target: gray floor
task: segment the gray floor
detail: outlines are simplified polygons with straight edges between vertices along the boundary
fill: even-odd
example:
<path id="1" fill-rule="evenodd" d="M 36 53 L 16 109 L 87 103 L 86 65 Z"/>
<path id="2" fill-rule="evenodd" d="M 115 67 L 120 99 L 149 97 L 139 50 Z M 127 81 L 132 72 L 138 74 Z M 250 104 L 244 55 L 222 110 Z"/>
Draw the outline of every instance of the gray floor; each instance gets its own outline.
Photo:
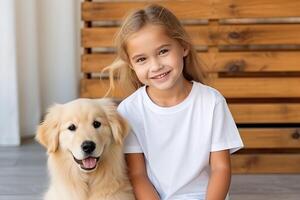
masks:
<path id="1" fill-rule="evenodd" d="M 43 193 L 46 190 L 48 181 L 46 165 L 46 157 L 44 149 L 31 140 L 27 140 L 21 147 L 0 147 L 0 200 L 40 200 Z M 230 194 L 231 200 L 300 200 L 300 174 L 295 175 L 234 175 L 232 181 Z"/>

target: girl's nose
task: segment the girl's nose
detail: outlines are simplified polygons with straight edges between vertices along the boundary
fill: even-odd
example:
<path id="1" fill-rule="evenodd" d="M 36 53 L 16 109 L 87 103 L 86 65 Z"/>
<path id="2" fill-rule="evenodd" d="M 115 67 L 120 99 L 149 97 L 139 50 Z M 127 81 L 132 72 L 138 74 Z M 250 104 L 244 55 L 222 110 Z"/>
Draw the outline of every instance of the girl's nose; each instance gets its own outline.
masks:
<path id="1" fill-rule="evenodd" d="M 151 71 L 154 72 L 161 70 L 163 67 L 163 66 L 159 61 L 158 59 L 152 59 L 151 64 Z"/>

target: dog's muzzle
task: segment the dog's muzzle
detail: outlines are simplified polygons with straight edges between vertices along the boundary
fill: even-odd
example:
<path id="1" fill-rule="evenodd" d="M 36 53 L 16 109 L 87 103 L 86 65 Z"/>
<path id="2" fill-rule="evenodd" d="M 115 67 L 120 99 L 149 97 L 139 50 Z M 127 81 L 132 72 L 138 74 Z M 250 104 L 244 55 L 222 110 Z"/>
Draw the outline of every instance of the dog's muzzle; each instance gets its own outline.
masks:
<path id="1" fill-rule="evenodd" d="M 81 148 L 84 153 L 86 156 L 84 159 L 80 160 L 74 157 L 74 154 L 73 157 L 76 163 L 80 165 L 81 169 L 82 169 L 86 171 L 90 171 L 96 168 L 100 157 L 96 157 L 92 156 L 94 151 L 96 148 L 96 144 L 92 141 L 85 141 L 81 144 Z"/>

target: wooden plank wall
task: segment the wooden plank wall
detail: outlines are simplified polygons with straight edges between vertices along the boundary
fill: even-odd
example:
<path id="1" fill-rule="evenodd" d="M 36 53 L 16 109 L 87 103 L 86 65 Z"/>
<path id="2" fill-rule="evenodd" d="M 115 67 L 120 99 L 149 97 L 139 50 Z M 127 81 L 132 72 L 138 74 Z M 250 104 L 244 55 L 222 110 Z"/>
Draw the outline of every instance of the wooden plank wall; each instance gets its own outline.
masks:
<path id="1" fill-rule="evenodd" d="M 233 173 L 300 173 L 300 0 L 294 0 L 194 0 L 174 1 L 152 1 L 167 7 L 176 14 L 192 37 L 209 77 L 207 81 L 209 85 L 218 89 L 226 98 L 245 144 L 245 148 L 232 156 Z M 151 1 L 93 1 L 89 0 L 82 3 L 82 18 L 84 25 L 81 31 L 81 43 L 84 50 L 81 60 L 81 70 L 84 76 L 81 81 L 81 96 L 92 98 L 102 97 L 106 92 L 108 85 L 108 80 L 99 80 L 99 73 L 102 69 L 113 61 L 114 57 L 113 35 L 117 30 L 123 16 L 128 10 L 144 6 Z M 115 98 L 122 99 L 125 95 L 124 91 L 118 90 L 113 94 Z"/>

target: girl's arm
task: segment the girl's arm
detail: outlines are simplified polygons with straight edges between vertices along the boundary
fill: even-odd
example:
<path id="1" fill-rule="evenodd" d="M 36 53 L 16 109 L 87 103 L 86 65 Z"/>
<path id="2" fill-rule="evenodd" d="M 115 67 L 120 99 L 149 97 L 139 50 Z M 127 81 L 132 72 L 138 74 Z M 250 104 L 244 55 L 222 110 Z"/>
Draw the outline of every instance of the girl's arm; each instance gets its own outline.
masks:
<path id="1" fill-rule="evenodd" d="M 128 172 L 131 183 L 132 184 L 136 199 L 139 200 L 160 200 L 159 196 L 154 187 L 149 180 L 147 174 L 145 165 L 144 156 L 142 153 L 130 153 L 125 156 L 128 168 Z"/>
<path id="2" fill-rule="evenodd" d="M 229 150 L 225 150 L 221 151 L 211 152 L 210 157 L 211 174 L 210 179 L 208 185 L 206 200 L 223 200 L 225 199 L 229 189 L 231 178 L 231 172 L 230 155 Z"/>

